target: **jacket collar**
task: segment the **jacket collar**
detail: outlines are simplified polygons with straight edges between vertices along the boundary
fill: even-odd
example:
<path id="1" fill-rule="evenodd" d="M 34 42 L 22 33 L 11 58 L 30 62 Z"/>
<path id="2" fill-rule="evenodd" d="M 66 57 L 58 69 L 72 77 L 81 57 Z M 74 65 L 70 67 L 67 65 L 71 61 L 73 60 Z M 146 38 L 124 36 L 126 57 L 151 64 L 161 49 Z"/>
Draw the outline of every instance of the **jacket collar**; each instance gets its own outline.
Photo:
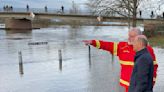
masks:
<path id="1" fill-rule="evenodd" d="M 147 52 L 148 52 L 147 48 L 145 48 L 141 50 L 136 52 L 135 59 L 136 61 L 136 57 L 137 58 L 143 54 Z"/>

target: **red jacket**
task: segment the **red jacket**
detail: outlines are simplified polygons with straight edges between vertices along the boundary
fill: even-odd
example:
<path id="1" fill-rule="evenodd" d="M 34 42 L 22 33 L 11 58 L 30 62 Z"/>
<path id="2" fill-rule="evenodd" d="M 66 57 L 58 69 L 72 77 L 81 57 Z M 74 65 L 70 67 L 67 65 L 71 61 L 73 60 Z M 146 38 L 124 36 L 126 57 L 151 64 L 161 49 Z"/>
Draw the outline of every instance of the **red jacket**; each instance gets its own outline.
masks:
<path id="1" fill-rule="evenodd" d="M 92 44 L 90 45 L 92 45 L 98 48 L 98 49 L 102 49 L 108 51 L 112 54 L 118 56 L 120 65 L 121 65 L 120 80 L 120 85 L 126 88 L 130 87 L 129 86 L 129 84 L 133 68 L 134 64 L 135 51 L 133 50 L 133 46 L 128 44 L 127 42 L 117 42 L 119 43 L 113 42 L 108 42 L 97 40 L 92 40 Z M 156 61 L 155 55 L 153 50 L 152 47 L 148 46 L 147 47 L 147 48 L 151 55 L 154 61 L 154 76 L 153 80 L 154 84 L 157 76 L 157 71 L 158 65 Z"/>

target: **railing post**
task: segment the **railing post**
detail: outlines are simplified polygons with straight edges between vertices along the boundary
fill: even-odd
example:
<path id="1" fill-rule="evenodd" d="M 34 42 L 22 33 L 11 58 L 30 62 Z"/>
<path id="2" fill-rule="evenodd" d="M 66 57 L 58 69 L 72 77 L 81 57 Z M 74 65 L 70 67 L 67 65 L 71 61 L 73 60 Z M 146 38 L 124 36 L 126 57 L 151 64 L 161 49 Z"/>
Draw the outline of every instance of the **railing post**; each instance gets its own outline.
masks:
<path id="1" fill-rule="evenodd" d="M 59 69 L 62 70 L 62 51 L 60 50 L 58 50 L 59 60 Z"/>
<path id="2" fill-rule="evenodd" d="M 112 65 L 114 61 L 114 55 L 112 53 Z"/>
<path id="3" fill-rule="evenodd" d="M 24 74 L 23 69 L 23 65 L 22 52 L 20 51 L 18 52 L 19 64 L 19 71 L 22 76 Z"/>
<path id="4" fill-rule="evenodd" d="M 91 48 L 89 44 L 88 47 L 88 51 L 89 63 L 90 68 L 91 66 Z"/>

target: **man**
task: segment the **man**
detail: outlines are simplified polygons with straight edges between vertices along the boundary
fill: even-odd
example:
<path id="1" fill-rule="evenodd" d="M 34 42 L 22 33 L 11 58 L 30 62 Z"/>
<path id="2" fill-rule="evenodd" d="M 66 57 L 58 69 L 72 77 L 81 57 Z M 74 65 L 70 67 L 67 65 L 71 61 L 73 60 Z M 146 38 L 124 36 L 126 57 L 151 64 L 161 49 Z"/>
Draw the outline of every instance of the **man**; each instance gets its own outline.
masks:
<path id="1" fill-rule="evenodd" d="M 120 78 L 120 85 L 125 88 L 125 92 L 128 92 L 128 89 L 131 76 L 134 64 L 134 60 L 135 52 L 132 45 L 134 40 L 137 35 L 141 35 L 143 33 L 137 28 L 131 28 L 128 34 L 129 38 L 128 36 L 128 42 L 118 42 L 120 43 L 113 42 L 109 42 L 98 40 L 84 40 L 84 43 L 87 45 L 94 45 L 92 46 L 99 48 L 97 49 L 102 49 L 108 51 L 112 54 L 118 56 L 120 65 L 121 65 Z M 148 50 L 150 53 L 153 59 L 154 63 L 154 82 L 155 84 L 155 80 L 157 75 L 157 71 L 158 65 L 156 61 L 155 55 L 153 49 L 149 46 L 147 46 Z"/>
<path id="2" fill-rule="evenodd" d="M 64 6 L 61 6 L 62 13 L 64 13 Z"/>
<path id="3" fill-rule="evenodd" d="M 29 5 L 27 3 L 26 8 L 28 12 L 29 10 Z"/>
<path id="4" fill-rule="evenodd" d="M 144 35 L 140 35 L 136 37 L 134 43 L 133 42 L 133 47 L 136 52 L 135 58 L 134 61 L 134 66 L 130 82 L 129 92 L 153 92 L 153 75 L 154 69 L 153 60 L 151 56 L 146 47 L 147 47 L 148 42 L 146 37 Z"/>

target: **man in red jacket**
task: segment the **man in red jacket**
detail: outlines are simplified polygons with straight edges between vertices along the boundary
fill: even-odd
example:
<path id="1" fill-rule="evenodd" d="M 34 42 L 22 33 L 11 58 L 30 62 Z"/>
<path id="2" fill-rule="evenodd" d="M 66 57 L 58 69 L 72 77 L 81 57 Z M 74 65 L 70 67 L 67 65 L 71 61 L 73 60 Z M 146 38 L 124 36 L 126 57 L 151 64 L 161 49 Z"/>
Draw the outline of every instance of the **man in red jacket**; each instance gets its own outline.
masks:
<path id="1" fill-rule="evenodd" d="M 136 36 L 139 35 L 143 34 L 142 33 L 138 28 L 131 28 L 128 34 L 128 42 L 110 42 L 99 40 L 84 40 L 83 42 L 87 45 L 91 45 L 99 49 L 102 49 L 108 51 L 112 54 L 118 56 L 120 65 L 121 66 L 120 77 L 120 85 L 125 88 L 125 92 L 128 92 L 128 89 L 131 76 L 134 64 L 134 58 L 136 53 L 135 52 L 132 45 L 134 41 Z M 153 82 L 154 84 L 156 79 L 157 73 L 157 71 L 158 65 L 156 61 L 155 55 L 153 50 L 152 47 L 148 46 L 147 47 L 147 48 L 150 54 L 153 59 L 154 67 Z"/>

